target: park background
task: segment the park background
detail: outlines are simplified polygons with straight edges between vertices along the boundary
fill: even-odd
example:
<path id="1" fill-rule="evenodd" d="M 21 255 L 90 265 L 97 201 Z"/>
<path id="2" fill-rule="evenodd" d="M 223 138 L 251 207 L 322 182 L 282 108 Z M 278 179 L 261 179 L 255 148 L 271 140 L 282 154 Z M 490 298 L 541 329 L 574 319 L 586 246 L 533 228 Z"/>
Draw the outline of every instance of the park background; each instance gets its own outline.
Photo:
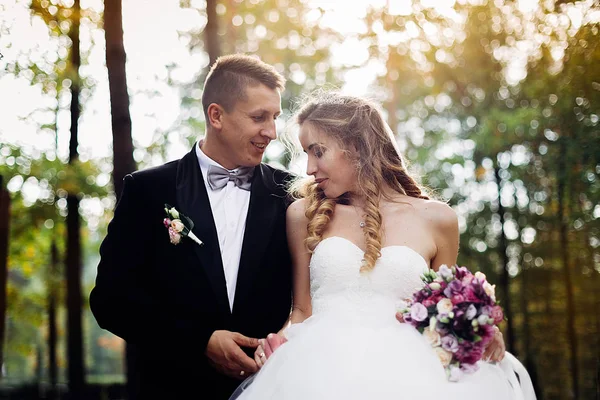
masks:
<path id="1" fill-rule="evenodd" d="M 522 361 L 531 373 L 539 399 L 599 399 L 600 347 L 600 9 L 599 1 L 521 0 L 398 0 L 364 1 L 322 0 L 0 0 L 0 398 L 125 399 L 126 349 L 122 340 L 99 328 L 89 310 L 88 297 L 94 281 L 98 259 L 98 249 L 112 215 L 124 174 L 182 157 L 203 134 L 202 83 L 210 64 L 220 55 L 237 52 L 252 54 L 275 66 L 288 79 L 278 129 L 282 132 L 300 95 L 324 86 L 372 98 L 380 102 L 412 171 L 458 212 L 461 236 L 459 263 L 484 272 L 493 283 L 508 319 L 501 325 L 508 349 Z M 289 155 L 278 141 L 266 151 L 265 162 L 303 174 L 303 160 L 289 166 Z"/>

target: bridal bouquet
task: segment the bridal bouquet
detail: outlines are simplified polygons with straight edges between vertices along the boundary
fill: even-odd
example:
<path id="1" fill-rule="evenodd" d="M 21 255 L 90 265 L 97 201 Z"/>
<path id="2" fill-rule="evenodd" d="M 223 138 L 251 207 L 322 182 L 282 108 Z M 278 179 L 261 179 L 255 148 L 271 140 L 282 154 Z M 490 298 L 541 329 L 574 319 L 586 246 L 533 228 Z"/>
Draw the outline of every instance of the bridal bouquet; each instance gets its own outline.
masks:
<path id="1" fill-rule="evenodd" d="M 471 373 L 477 370 L 477 363 L 482 357 L 487 344 L 494 338 L 494 325 L 499 324 L 504 318 L 502 308 L 496 304 L 495 293 L 495 285 L 490 284 L 483 273 L 479 272 L 473 274 L 465 267 L 442 265 L 437 272 L 428 269 L 421 277 L 424 286 L 415 292 L 405 308 L 401 311 L 405 321 L 418 329 L 432 346 L 445 368 L 449 381 L 458 381 L 463 373 Z"/>

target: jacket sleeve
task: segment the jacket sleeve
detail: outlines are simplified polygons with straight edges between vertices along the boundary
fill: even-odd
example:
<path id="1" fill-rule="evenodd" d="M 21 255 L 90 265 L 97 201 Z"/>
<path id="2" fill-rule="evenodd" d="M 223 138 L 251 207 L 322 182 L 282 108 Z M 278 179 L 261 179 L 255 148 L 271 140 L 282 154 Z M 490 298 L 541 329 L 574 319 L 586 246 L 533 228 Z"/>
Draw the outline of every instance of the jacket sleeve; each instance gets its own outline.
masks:
<path id="1" fill-rule="evenodd" d="M 127 175 L 124 180 L 124 186 L 122 195 L 116 207 L 113 219 L 109 224 L 107 234 L 100 247 L 100 258 L 95 285 L 90 294 L 90 306 L 93 314 L 100 326 L 127 341 L 143 348 L 151 348 L 155 356 L 163 356 L 168 358 L 170 354 L 189 354 L 193 351 L 195 356 L 203 355 L 209 339 L 215 329 L 215 315 L 209 313 L 190 315 L 166 304 L 160 304 L 152 294 L 152 288 L 148 286 L 148 277 L 144 275 L 144 268 L 152 254 L 147 253 L 152 247 L 151 230 L 144 211 L 144 197 L 137 181 L 132 175 Z"/>

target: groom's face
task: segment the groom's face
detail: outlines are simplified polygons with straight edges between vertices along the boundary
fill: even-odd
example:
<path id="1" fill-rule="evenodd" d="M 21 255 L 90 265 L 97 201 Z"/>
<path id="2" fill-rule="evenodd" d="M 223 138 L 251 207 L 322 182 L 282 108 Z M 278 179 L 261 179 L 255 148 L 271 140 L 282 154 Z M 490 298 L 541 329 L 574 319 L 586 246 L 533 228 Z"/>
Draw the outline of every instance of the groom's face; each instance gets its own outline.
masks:
<path id="1" fill-rule="evenodd" d="M 239 99 L 228 113 L 224 110 L 219 135 L 223 150 L 226 149 L 226 154 L 223 154 L 224 161 L 229 165 L 222 165 L 229 169 L 241 166 L 249 167 L 258 165 L 262 160 L 265 150 L 269 143 L 277 138 L 275 120 L 281 113 L 281 97 L 279 91 L 261 84 L 246 87 L 246 99 Z"/>

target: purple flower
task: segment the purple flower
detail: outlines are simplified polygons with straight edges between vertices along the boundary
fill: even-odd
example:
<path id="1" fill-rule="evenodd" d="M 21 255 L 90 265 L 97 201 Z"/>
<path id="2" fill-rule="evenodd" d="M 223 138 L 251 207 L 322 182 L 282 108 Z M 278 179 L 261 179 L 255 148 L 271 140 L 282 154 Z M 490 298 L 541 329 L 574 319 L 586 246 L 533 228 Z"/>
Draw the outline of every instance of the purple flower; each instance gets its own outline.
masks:
<path id="1" fill-rule="evenodd" d="M 428 315 L 428 312 L 426 307 L 422 304 L 417 302 L 412 305 L 410 311 L 411 318 L 416 321 L 422 321 L 426 319 Z"/>
<path id="2" fill-rule="evenodd" d="M 441 338 L 441 346 L 446 350 L 453 353 L 457 352 L 459 348 L 459 344 L 457 338 L 453 335 L 446 335 Z"/>
<path id="3" fill-rule="evenodd" d="M 465 297 L 466 301 L 475 303 L 479 304 L 488 302 L 485 300 L 489 300 L 489 296 L 487 296 L 481 285 L 475 282 L 466 286 L 463 293 Z"/>
<path id="4" fill-rule="evenodd" d="M 455 275 L 457 279 L 461 280 L 465 277 L 471 275 L 472 277 L 472 275 L 466 267 L 462 266 L 463 267 L 457 267 L 456 270 L 456 275 Z"/>
<path id="5" fill-rule="evenodd" d="M 455 281 L 450 282 L 444 291 L 444 295 L 449 298 L 452 298 L 453 295 L 461 294 L 463 291 L 463 286 L 461 282 L 459 281 L 453 280 Z"/>
<path id="6" fill-rule="evenodd" d="M 479 326 L 478 333 L 481 338 L 482 338 L 481 342 L 484 347 L 488 345 L 493 339 L 494 337 L 495 331 L 493 326 L 488 324 L 483 325 Z"/>
<path id="7" fill-rule="evenodd" d="M 413 293 L 412 299 L 413 305 L 405 312 L 405 321 L 414 326 L 429 339 L 446 370 L 448 381 L 459 381 L 462 375 L 472 373 L 479 368 L 477 364 L 482 358 L 485 349 L 494 338 L 495 327 L 503 318 L 502 308 L 496 304 L 494 297 L 494 287 L 488 283 L 484 274 L 480 272 L 473 274 L 465 267 L 441 265 L 436 276 L 427 275 L 423 278 L 424 284 L 421 288 Z"/>
<path id="8" fill-rule="evenodd" d="M 477 343 L 473 343 L 469 341 L 465 341 L 459 345 L 459 349 L 454 354 L 457 360 L 462 363 L 473 364 L 480 360 L 482 358 L 484 349 L 481 341 Z"/>

